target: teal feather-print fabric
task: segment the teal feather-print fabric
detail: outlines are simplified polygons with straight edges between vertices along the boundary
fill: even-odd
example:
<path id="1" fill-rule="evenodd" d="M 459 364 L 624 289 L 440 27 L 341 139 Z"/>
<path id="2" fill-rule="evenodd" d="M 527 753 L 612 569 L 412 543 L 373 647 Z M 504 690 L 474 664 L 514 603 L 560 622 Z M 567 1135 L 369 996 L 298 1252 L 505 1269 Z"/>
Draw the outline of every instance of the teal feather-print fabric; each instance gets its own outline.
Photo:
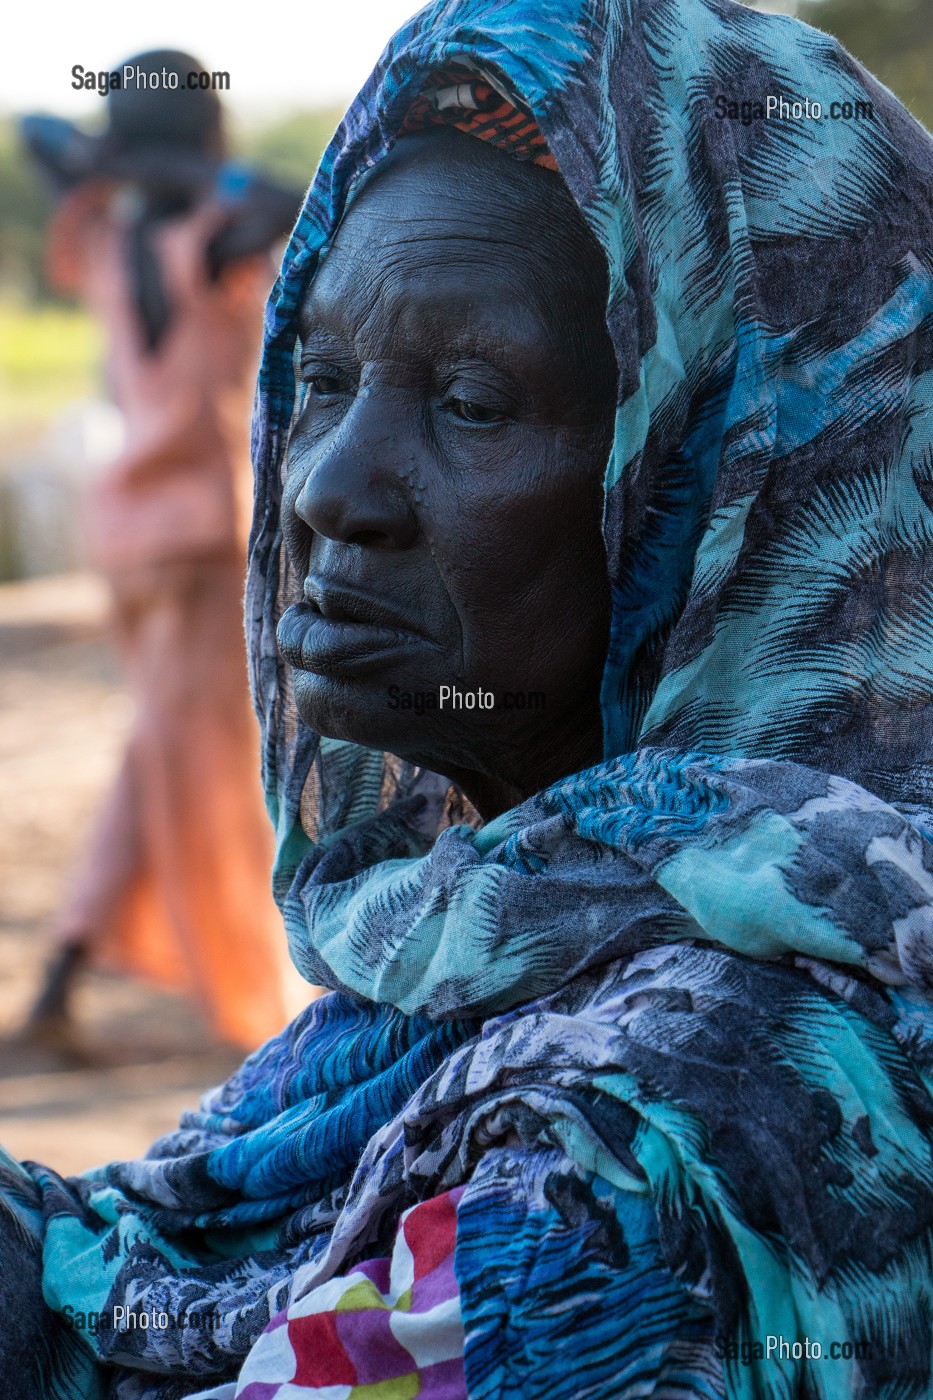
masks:
<path id="1" fill-rule="evenodd" d="M 269 810 L 278 838 L 274 883 L 296 965 L 331 989 L 145 1156 L 66 1181 L 36 1164 L 0 1168 L 3 1264 L 44 1286 L 11 1343 L 27 1358 L 16 1397 L 230 1398 L 268 1323 L 333 1275 L 389 1251 L 403 1209 L 459 1185 L 457 1258 L 467 1386 L 473 1400 L 519 1396 L 913 1400 L 933 1396 L 933 274 L 933 146 L 925 131 L 831 39 L 792 21 L 720 0 L 451 0 L 427 6 L 398 33 L 335 135 L 312 185 L 269 305 L 254 437 L 257 487 L 246 619 Z M 430 830 L 431 778 L 387 756 L 318 738 L 297 721 L 274 627 L 293 590 L 279 532 L 282 457 L 295 406 L 296 310 L 362 174 L 387 152 L 428 74 L 454 61 L 473 66 L 534 117 L 607 257 L 619 384 L 615 439 L 606 471 L 605 538 L 614 605 L 603 687 L 605 758 L 478 830 L 461 822 Z M 209 1330 L 68 1332 L 63 1317 L 142 1302 L 175 1315 L 197 1309 L 217 1320 Z M 735 120 L 718 115 L 717 99 L 763 105 L 776 94 L 788 101 L 871 105 L 864 120 Z M 769 1334 L 827 1351 L 763 1357 Z"/>

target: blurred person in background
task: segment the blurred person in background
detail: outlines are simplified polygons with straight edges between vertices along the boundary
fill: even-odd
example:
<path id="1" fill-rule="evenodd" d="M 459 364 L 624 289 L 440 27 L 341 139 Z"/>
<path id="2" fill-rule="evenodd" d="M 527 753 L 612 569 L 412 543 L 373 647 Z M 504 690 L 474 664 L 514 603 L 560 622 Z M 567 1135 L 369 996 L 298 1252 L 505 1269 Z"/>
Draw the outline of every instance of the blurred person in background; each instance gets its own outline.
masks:
<path id="1" fill-rule="evenodd" d="M 184 52 L 152 51 L 127 61 L 145 72 L 178 74 L 178 87 L 124 87 L 108 93 L 108 128 L 95 137 L 56 117 L 26 117 L 23 138 L 53 186 L 57 198 L 47 240 L 47 271 L 54 286 L 81 299 L 107 330 L 109 388 L 125 420 L 125 448 L 91 490 L 86 523 L 89 557 L 111 585 L 116 638 L 135 706 L 135 720 L 118 777 L 96 823 L 85 859 L 59 917 L 56 952 L 21 1036 L 64 1053 L 82 1052 L 70 1007 L 76 978 L 92 957 L 196 994 L 220 1038 L 251 1048 L 278 1030 L 295 1010 L 296 975 L 291 968 L 269 885 L 271 843 L 262 806 L 245 664 L 241 603 L 251 496 L 248 426 L 265 296 L 273 278 L 270 247 L 289 232 L 301 197 L 228 160 L 222 109 L 212 89 L 188 86 L 188 75 L 206 71 Z"/>

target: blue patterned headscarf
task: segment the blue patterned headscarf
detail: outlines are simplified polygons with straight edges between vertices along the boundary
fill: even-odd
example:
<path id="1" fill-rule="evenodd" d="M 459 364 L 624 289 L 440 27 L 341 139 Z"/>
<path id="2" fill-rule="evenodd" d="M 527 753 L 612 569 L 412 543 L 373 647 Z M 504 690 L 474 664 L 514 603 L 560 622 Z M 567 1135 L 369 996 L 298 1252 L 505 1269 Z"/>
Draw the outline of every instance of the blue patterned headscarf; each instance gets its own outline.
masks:
<path id="1" fill-rule="evenodd" d="M 790 20 L 711 0 L 460 1 L 429 6 L 400 31 L 332 141 L 305 204 L 268 311 L 255 438 L 258 489 L 250 567 L 248 621 L 268 799 L 280 838 L 275 878 L 297 964 L 311 979 L 371 994 L 372 959 L 357 977 L 348 965 L 347 907 L 309 878 L 322 841 L 381 807 L 399 784 L 398 765 L 351 744 L 320 741 L 296 721 L 286 671 L 275 650 L 275 623 L 290 587 L 279 528 L 282 461 L 295 403 L 294 354 L 298 305 L 363 174 L 387 154 L 429 73 L 453 62 L 471 67 L 533 116 L 610 264 L 609 323 L 620 369 L 615 439 L 606 471 L 605 539 L 614 606 L 602 698 L 606 768 L 567 782 L 546 800 L 578 820 L 599 784 L 601 826 L 702 849 L 713 901 L 752 878 L 711 835 L 726 804 L 718 788 L 679 782 L 679 753 L 797 764 L 852 783 L 923 822 L 933 803 L 933 279 L 932 146 L 925 131 L 831 39 Z M 814 891 L 781 913 L 763 887 L 748 891 L 742 921 L 765 925 L 750 942 L 748 926 L 715 937 L 754 955 L 795 947 L 801 919 L 814 920 Z M 625 782 L 648 748 L 673 751 L 641 814 Z M 800 840 L 782 827 L 763 836 L 754 878 L 792 864 Z M 389 823 L 367 838 L 366 862 L 400 851 Z M 695 888 L 697 854 L 678 854 L 675 898 Z M 389 899 L 374 868 L 352 908 Z M 494 829 L 518 837 L 527 817 L 510 813 Z M 790 803 L 798 779 L 790 768 L 773 770 Z M 463 836 L 446 840 L 491 850 L 495 835 Z M 432 1006 L 427 983 L 421 982 L 405 1006 Z M 489 1009 L 503 997 L 480 992 L 467 1003 Z"/>
<path id="2" fill-rule="evenodd" d="M 933 384 L 933 145 L 924 130 L 832 40 L 798 23 L 716 0 L 438 0 L 399 31 L 324 154 L 270 303 L 254 437 L 258 484 L 246 612 L 267 795 L 278 838 L 274 883 L 298 968 L 333 989 L 148 1155 L 66 1184 L 37 1167 L 7 1188 L 42 1239 L 45 1296 L 52 1309 L 105 1307 L 139 1295 L 170 1311 L 200 1306 L 223 1318 L 211 1335 L 100 1335 L 94 1354 L 117 1368 L 109 1395 L 172 1397 L 233 1379 L 268 1319 L 359 1259 L 384 1251 L 406 1206 L 466 1183 L 458 1209 L 457 1260 L 470 1397 L 868 1397 L 891 1400 L 933 1396 Z M 293 594 L 279 523 L 284 452 L 295 410 L 296 319 L 301 300 L 364 173 L 387 154 L 430 73 L 464 65 L 534 119 L 607 259 L 619 388 L 614 445 L 606 470 L 605 540 L 614 607 L 603 687 L 605 757 L 478 830 L 457 821 L 426 835 L 431 778 L 381 754 L 317 737 L 299 722 L 275 642 L 276 619 Z M 778 1333 L 794 1351 L 765 1358 L 764 1340 Z"/>

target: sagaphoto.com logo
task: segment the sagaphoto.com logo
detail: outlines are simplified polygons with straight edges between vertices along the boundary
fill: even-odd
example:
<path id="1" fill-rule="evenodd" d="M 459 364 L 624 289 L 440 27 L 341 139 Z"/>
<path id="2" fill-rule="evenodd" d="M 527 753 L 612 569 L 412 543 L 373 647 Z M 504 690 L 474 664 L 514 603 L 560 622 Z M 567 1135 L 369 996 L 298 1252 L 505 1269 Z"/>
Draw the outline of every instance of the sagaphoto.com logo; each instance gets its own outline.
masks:
<path id="1" fill-rule="evenodd" d="M 417 716 L 438 712 L 489 711 L 496 709 L 517 712 L 543 712 L 546 708 L 546 694 L 542 691 L 505 691 L 498 694 L 481 687 L 460 689 L 455 683 L 433 689 L 410 690 L 394 685 L 387 688 L 386 704 L 389 709 L 407 711 Z"/>
<path id="2" fill-rule="evenodd" d="M 787 121 L 798 122 L 827 120 L 836 121 L 870 121 L 875 118 L 871 101 L 858 99 L 836 99 L 826 102 L 806 96 L 770 94 L 762 100 L 719 93 L 713 100 L 713 109 L 716 119 L 738 122 L 745 126 L 764 121 Z"/>
<path id="3" fill-rule="evenodd" d="M 90 69 L 79 63 L 71 67 L 71 87 L 76 90 L 96 91 L 103 96 L 112 91 L 133 88 L 150 91 L 201 90 L 230 91 L 230 73 L 225 70 L 191 70 L 186 73 L 180 73 L 164 66 L 160 68 L 146 68 L 137 63 L 128 63 L 117 69 Z"/>

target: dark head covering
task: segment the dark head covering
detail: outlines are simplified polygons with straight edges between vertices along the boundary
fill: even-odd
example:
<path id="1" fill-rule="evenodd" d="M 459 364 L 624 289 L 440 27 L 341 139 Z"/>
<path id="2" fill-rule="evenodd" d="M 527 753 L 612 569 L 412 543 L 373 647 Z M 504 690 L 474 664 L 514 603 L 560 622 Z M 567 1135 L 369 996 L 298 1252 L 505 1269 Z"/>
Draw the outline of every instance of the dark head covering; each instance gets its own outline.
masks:
<path id="1" fill-rule="evenodd" d="M 255 689 L 265 732 L 268 799 L 281 818 L 301 787 L 317 741 L 294 722 L 288 669 L 276 654 L 275 623 L 290 588 L 279 530 L 281 463 L 295 401 L 294 351 L 298 305 L 365 171 L 381 159 L 416 113 L 435 106 L 455 125 L 464 67 L 531 118 L 606 253 L 612 286 L 607 315 L 620 369 L 615 441 L 606 470 L 605 536 L 614 607 L 603 689 L 605 755 L 616 757 L 647 743 L 724 756 L 792 761 L 854 781 L 885 800 L 933 809 L 933 392 L 930 379 L 933 302 L 933 148 L 925 131 L 829 37 L 792 21 L 716 0 L 665 0 L 661 4 L 464 1 L 428 7 L 401 30 L 324 155 L 270 305 L 255 441 L 258 492 L 248 605 Z M 367 792 L 381 792 L 376 756 L 350 746 L 328 745 L 328 753 L 368 774 Z M 438 103 L 436 74 L 454 64 L 462 79 Z M 795 119 L 790 104 L 820 102 L 821 119 Z M 768 118 L 766 103 L 777 93 L 789 108 Z"/>
<path id="2" fill-rule="evenodd" d="M 64 119 L 34 114 L 21 120 L 21 132 L 30 152 L 58 192 L 89 179 L 137 180 L 197 188 L 211 179 L 227 155 L 221 100 L 209 87 L 188 87 L 188 74 L 210 75 L 194 57 L 178 50 L 152 50 L 130 57 L 113 70 L 122 77 L 125 66 L 160 75 L 158 87 L 131 83 L 109 90 L 106 97 L 107 124 L 102 134 L 91 135 Z M 162 69 L 179 80 L 174 88 L 163 81 Z"/>

